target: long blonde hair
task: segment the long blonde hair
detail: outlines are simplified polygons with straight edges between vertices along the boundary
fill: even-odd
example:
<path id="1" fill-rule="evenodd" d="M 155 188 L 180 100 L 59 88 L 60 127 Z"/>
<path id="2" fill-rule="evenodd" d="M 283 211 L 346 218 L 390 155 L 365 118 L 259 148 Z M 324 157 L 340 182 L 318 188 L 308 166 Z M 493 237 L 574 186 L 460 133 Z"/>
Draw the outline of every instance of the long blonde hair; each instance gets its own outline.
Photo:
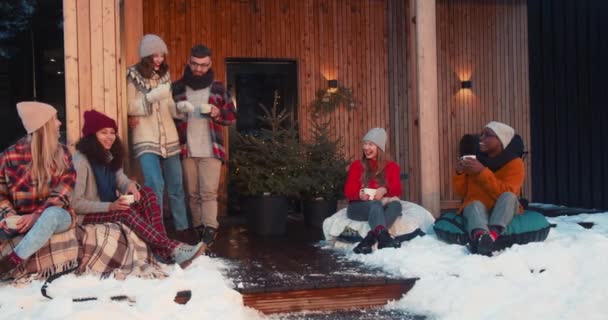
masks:
<path id="1" fill-rule="evenodd" d="M 65 160 L 64 151 L 59 142 L 59 136 L 55 121 L 57 120 L 55 116 L 42 127 L 32 133 L 30 146 L 31 148 L 32 159 L 30 169 L 30 176 L 32 181 L 36 183 L 36 189 L 39 194 L 43 195 L 48 193 L 49 183 L 52 177 L 62 175 L 68 165 Z"/>

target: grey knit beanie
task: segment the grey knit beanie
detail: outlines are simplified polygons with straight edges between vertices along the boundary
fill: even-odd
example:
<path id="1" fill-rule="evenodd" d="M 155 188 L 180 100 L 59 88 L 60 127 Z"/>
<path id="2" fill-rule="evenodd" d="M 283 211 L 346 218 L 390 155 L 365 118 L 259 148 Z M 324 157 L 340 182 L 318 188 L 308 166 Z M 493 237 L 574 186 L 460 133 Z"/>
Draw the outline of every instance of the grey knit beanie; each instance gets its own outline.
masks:
<path id="1" fill-rule="evenodd" d="M 375 144 L 383 151 L 385 151 L 385 147 L 387 139 L 387 135 L 386 131 L 382 128 L 373 128 L 363 137 L 363 141 L 367 141 L 371 142 Z"/>
<path id="2" fill-rule="evenodd" d="M 503 123 L 495 121 L 491 121 L 484 127 L 491 129 L 496 135 L 501 142 L 503 147 L 503 149 L 507 147 L 513 138 L 515 133 L 513 128 Z"/>
<path id="3" fill-rule="evenodd" d="M 140 50 L 139 48 L 140 59 L 145 57 L 150 56 L 156 53 L 160 53 L 167 54 L 168 50 L 166 45 L 164 41 L 157 35 L 153 34 L 146 34 L 142 39 L 140 43 Z"/>

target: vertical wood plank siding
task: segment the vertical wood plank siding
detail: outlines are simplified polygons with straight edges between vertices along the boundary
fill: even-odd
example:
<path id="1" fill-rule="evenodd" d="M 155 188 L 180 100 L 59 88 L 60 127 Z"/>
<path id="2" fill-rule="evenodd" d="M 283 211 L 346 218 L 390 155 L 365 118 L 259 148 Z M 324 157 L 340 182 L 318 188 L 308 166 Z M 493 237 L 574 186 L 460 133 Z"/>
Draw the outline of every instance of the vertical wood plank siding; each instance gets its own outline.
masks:
<path id="1" fill-rule="evenodd" d="M 445 206 L 453 206 L 457 198 L 452 189 L 451 180 L 454 170 L 453 166 L 458 155 L 458 143 L 461 136 L 467 133 L 478 133 L 488 121 L 497 120 L 511 125 L 523 138 L 527 149 L 531 150 L 529 107 L 527 12 L 527 2 L 523 0 L 437 0 L 438 74 L 440 124 L 441 198 Z M 525 159 L 527 174 L 523 191 L 525 196 L 529 197 L 531 188 L 531 155 Z M 472 90 L 462 90 L 459 83 L 464 80 L 472 80 Z"/>
<path id="2" fill-rule="evenodd" d="M 105 113 L 117 120 L 119 129 L 119 135 L 124 136 L 122 113 L 122 94 L 123 72 L 117 72 L 125 67 L 121 66 L 120 27 L 119 16 L 120 8 L 117 0 L 63 0 L 64 14 L 64 39 L 66 91 L 67 141 L 72 151 L 75 142 L 79 140 L 83 123 L 82 116 L 86 110 L 95 109 Z"/>

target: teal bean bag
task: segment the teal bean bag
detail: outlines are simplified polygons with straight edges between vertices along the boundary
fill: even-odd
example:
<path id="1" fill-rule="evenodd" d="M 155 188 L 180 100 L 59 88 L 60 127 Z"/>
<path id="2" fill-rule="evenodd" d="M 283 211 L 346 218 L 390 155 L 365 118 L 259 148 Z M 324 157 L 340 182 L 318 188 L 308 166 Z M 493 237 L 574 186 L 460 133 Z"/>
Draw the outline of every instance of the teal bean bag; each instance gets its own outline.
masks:
<path id="1" fill-rule="evenodd" d="M 516 215 L 512 221 L 496 241 L 494 245 L 494 250 L 500 250 L 515 244 L 525 244 L 531 242 L 543 242 L 547 237 L 550 230 L 550 224 L 544 216 L 538 212 L 529 210 L 525 210 L 523 214 Z M 469 239 L 465 227 L 464 217 L 453 212 L 449 212 L 444 214 L 436 220 L 433 228 L 438 238 L 448 243 L 453 244 L 468 245 Z"/>

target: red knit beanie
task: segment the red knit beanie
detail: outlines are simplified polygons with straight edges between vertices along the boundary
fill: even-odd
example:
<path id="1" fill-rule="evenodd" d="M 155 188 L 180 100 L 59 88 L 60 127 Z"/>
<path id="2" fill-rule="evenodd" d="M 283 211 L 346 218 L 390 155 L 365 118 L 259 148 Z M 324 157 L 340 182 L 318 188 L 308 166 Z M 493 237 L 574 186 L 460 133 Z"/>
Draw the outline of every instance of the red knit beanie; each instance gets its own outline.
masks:
<path id="1" fill-rule="evenodd" d="M 83 137 L 96 134 L 96 132 L 102 129 L 107 128 L 113 128 L 116 132 L 118 131 L 116 121 L 102 113 L 95 110 L 89 110 L 84 113 L 84 125 L 82 131 Z"/>

